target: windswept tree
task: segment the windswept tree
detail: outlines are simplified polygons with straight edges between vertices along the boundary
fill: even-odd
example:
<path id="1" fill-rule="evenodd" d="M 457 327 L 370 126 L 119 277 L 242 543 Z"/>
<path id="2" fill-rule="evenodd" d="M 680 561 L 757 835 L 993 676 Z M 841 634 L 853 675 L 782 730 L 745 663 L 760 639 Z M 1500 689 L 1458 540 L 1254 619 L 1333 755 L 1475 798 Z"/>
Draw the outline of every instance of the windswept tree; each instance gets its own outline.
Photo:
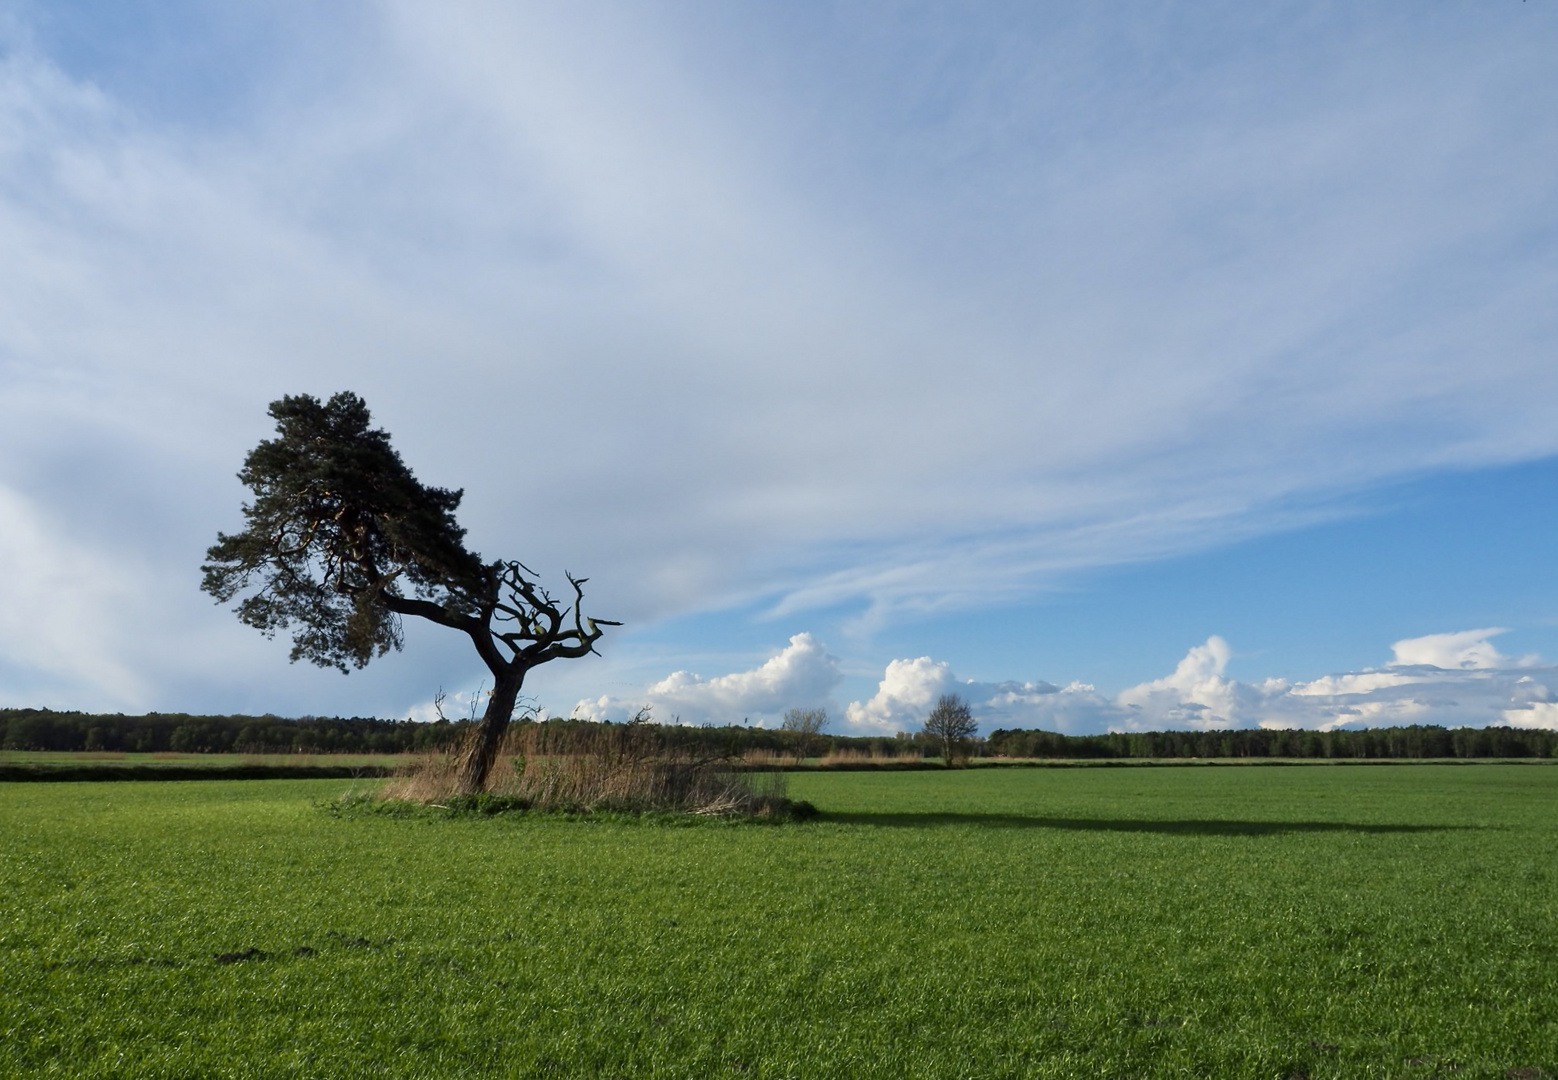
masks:
<path id="1" fill-rule="evenodd" d="M 556 601 L 518 560 L 487 561 L 466 548 L 454 515 L 464 492 L 422 486 L 392 447 L 387 431 L 370 427 L 370 412 L 361 398 L 346 391 L 323 403 L 309 395 L 287 396 L 269 406 L 279 437 L 261 442 L 247 457 L 239 477 L 256 497 L 243 507 L 246 528 L 233 535 L 222 534 L 208 551 L 201 588 L 223 603 L 242 596 L 235 609 L 240 620 L 271 636 L 283 628 L 292 634 L 291 658 L 346 672 L 403 645 L 402 618 L 420 617 L 468 635 L 494 681 L 479 728 L 458 770 L 462 791 L 482 789 L 527 673 L 545 661 L 586 656 L 611 622 L 582 616 L 583 579 L 567 575 L 572 603 Z"/>
<path id="2" fill-rule="evenodd" d="M 945 765 L 951 767 L 963 756 L 967 741 L 977 733 L 977 723 L 967 704 L 958 694 L 942 694 L 924 722 L 924 732 L 941 747 L 941 755 Z"/>
<path id="3" fill-rule="evenodd" d="M 820 708 L 814 709 L 790 708 L 784 713 L 781 724 L 781 730 L 793 733 L 797 736 L 796 740 L 798 757 L 810 757 L 818 735 L 825 730 L 828 720 L 826 711 Z"/>

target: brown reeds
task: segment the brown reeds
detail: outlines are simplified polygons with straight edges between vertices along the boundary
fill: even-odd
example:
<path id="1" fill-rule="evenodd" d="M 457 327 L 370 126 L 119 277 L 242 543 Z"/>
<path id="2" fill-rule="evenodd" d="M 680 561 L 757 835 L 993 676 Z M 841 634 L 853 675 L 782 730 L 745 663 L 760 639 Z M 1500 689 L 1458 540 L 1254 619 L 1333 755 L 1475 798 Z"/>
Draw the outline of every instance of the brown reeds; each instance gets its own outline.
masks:
<path id="1" fill-rule="evenodd" d="M 728 758 L 699 758 L 666 745 L 655 730 L 645 725 L 590 725 L 569 730 L 529 722 L 513 725 L 493 766 L 483 793 L 525 808 L 560 811 L 673 812 L 706 815 L 772 817 L 788 815 L 792 806 L 785 797 L 783 773 L 736 768 Z M 458 777 L 464 748 L 452 754 L 426 757 L 382 787 L 380 798 L 446 805 L 460 796 Z"/>
<path id="2" fill-rule="evenodd" d="M 746 769 L 780 769 L 797 766 L 803 763 L 804 758 L 797 752 L 775 750 L 766 748 L 749 748 L 741 755 L 741 764 Z"/>
<path id="3" fill-rule="evenodd" d="M 924 751 L 918 746 L 886 747 L 877 745 L 868 750 L 846 747 L 834 747 L 817 762 L 821 768 L 888 764 L 904 762 L 916 762 L 922 760 Z"/>

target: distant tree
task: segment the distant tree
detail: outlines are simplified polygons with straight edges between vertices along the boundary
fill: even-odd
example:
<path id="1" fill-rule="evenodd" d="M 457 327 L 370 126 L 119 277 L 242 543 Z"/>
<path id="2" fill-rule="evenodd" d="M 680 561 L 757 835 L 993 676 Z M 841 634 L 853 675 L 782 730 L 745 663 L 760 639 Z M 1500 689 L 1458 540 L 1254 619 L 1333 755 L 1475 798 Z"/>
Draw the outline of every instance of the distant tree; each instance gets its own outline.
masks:
<path id="1" fill-rule="evenodd" d="M 566 575 L 574 595 L 571 605 L 555 601 L 520 561 L 486 561 L 463 545 L 464 532 L 453 516 L 464 493 L 421 485 L 393 448 L 387 431 L 370 427 L 370 411 L 358 395 L 340 392 L 324 403 L 309 395 L 287 396 L 269 406 L 279 437 L 261 442 L 248 456 L 239 477 L 256 497 L 242 509 L 247 524 L 239 534 L 222 534 L 208 551 L 201 588 L 223 603 L 247 593 L 234 609 L 240 620 L 273 637 L 278 629 L 292 630 L 291 658 L 346 672 L 403 645 L 401 618 L 413 615 L 466 634 L 495 680 L 484 715 L 458 773 L 461 789 L 474 792 L 483 786 L 528 670 L 551 660 L 586 656 L 611 622 L 582 617 L 583 579 Z"/>
<path id="2" fill-rule="evenodd" d="M 780 728 L 785 731 L 795 733 L 799 757 L 810 757 L 817 736 L 826 728 L 828 721 L 827 712 L 823 709 L 808 709 L 792 708 L 785 711 Z"/>
<path id="3" fill-rule="evenodd" d="M 923 730 L 940 748 L 943 761 L 947 767 L 952 767 L 963 755 L 966 741 L 977 733 L 977 724 L 968 705 L 956 693 L 941 695 L 925 721 Z"/>

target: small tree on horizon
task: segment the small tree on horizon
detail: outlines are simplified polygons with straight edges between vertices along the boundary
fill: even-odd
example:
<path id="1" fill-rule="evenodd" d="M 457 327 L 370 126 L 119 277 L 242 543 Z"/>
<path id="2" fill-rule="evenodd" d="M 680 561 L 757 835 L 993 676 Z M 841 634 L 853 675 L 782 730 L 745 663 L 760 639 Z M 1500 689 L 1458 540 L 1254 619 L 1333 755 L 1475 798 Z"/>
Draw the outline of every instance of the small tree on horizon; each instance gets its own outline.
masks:
<path id="1" fill-rule="evenodd" d="M 963 754 L 967 741 L 977 733 L 977 724 L 967 703 L 956 693 L 942 694 L 924 722 L 923 732 L 940 746 L 942 759 L 946 767 L 952 767 Z"/>
<path id="2" fill-rule="evenodd" d="M 781 724 L 781 730 L 795 733 L 799 756 L 803 758 L 812 756 L 810 752 L 816 737 L 826 728 L 828 721 L 827 712 L 823 709 L 808 709 L 792 708 L 785 711 Z"/>
<path id="3" fill-rule="evenodd" d="M 261 442 L 247 457 L 239 477 L 256 495 L 244 506 L 245 529 L 233 535 L 221 534 L 207 553 L 202 589 L 222 603 L 247 593 L 234 609 L 240 620 L 273 637 L 278 629 L 291 629 L 291 658 L 346 672 L 403 645 L 401 618 L 417 616 L 468 635 L 494 680 L 480 725 L 459 767 L 459 788 L 468 793 L 483 788 L 528 670 L 551 660 L 587 656 L 612 621 L 584 618 L 581 609 L 585 579 L 565 575 L 574 593 L 572 603 L 557 602 L 518 560 L 487 561 L 466 548 L 454 514 L 463 492 L 422 486 L 392 447 L 387 431 L 370 427 L 370 411 L 359 396 L 343 391 L 323 403 L 309 395 L 287 396 L 269 406 L 279 437 Z"/>

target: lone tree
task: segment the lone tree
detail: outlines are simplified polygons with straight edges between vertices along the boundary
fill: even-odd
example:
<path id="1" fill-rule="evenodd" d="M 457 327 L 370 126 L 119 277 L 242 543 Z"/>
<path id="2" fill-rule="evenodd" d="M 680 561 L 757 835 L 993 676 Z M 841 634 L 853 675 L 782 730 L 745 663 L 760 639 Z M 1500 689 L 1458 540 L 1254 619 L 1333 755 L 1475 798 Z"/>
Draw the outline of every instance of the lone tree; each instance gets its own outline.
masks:
<path id="1" fill-rule="evenodd" d="M 944 764 L 951 768 L 963 750 L 966 741 L 977 733 L 977 723 L 968 706 L 958 694 L 942 694 L 925 721 L 923 731 L 941 746 Z"/>
<path id="2" fill-rule="evenodd" d="M 827 712 L 823 709 L 809 709 L 791 708 L 784 713 L 781 724 L 781 730 L 795 733 L 799 757 L 803 758 L 811 756 L 810 752 L 818 735 L 825 729 L 828 721 Z"/>
<path id="3" fill-rule="evenodd" d="M 566 575 L 574 595 L 571 605 L 554 600 L 520 561 L 488 561 L 466 548 L 454 515 L 464 492 L 422 486 L 392 447 L 388 432 L 370 427 L 370 411 L 359 396 L 343 391 L 323 403 L 309 395 L 287 396 L 269 406 L 279 437 L 261 442 L 247 457 L 239 477 L 254 493 L 254 501 L 242 507 L 247 526 L 236 535 L 221 534 L 207 553 L 202 589 L 223 603 L 247 593 L 234 608 L 240 620 L 273 637 L 278 629 L 292 630 L 291 658 L 346 672 L 403 645 L 401 618 L 413 615 L 467 634 L 493 677 L 493 687 L 478 731 L 457 771 L 462 791 L 482 789 L 528 671 L 548 660 L 586 656 L 612 621 L 584 618 L 581 609 L 585 579 Z"/>

